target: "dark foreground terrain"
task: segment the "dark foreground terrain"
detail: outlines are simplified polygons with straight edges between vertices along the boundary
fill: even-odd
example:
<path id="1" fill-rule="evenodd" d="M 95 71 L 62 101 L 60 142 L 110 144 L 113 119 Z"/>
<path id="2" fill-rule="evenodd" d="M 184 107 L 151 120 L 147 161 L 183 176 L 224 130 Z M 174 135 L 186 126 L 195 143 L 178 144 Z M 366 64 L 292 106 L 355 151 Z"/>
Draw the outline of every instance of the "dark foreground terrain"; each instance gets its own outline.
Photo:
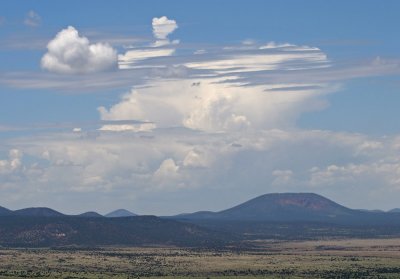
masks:
<path id="1" fill-rule="evenodd" d="M 204 278 L 400 278 L 400 239 L 348 239 L 344 240 L 300 241 L 261 241 L 252 243 L 253 249 L 241 249 L 232 247 L 223 249 L 194 249 L 170 247 L 135 248 L 131 247 L 101 247 L 89 249 L 78 248 L 30 249 L 0 248 L 0 278 L 150 278 L 187 278 L 191 277 Z"/>
<path id="2" fill-rule="evenodd" d="M 21 248 L 32 247 L 52 247 L 69 246 L 73 245 L 91 247 L 106 245 L 119 245 L 132 246 L 155 245 L 169 245 L 189 247 L 217 247 L 229 244 L 226 239 L 233 240 L 227 233 L 217 232 L 211 229 L 204 228 L 197 225 L 170 220 L 163 219 L 153 216 L 141 216 L 118 218 L 107 218 L 64 216 L 57 217 L 3 216 L 0 219 L 0 246 L 7 247 L 17 247 Z"/>

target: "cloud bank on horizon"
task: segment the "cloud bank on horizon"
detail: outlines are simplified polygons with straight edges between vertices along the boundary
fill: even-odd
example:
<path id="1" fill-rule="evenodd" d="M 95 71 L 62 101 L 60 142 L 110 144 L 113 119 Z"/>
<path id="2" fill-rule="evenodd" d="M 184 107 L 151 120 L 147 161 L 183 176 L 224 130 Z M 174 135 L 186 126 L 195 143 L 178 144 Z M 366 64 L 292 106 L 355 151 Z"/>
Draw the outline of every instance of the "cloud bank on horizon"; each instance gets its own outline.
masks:
<path id="1" fill-rule="evenodd" d="M 106 203 L 110 198 L 126 205 L 137 201 L 146 213 L 174 213 L 204 209 L 201 197 L 216 199 L 215 193 L 236 192 L 235 197 L 250 197 L 267 192 L 304 191 L 321 193 L 349 203 L 354 206 L 362 206 L 353 196 L 362 197 L 363 202 L 387 198 L 386 193 L 400 193 L 400 137 L 374 137 L 364 134 L 302 129 L 298 126 L 298 119 L 305 113 L 325 109 L 329 104 L 326 97 L 338 91 L 346 79 L 398 73 L 399 65 L 397 61 L 376 60 L 346 67 L 339 65 L 318 47 L 274 42 L 257 43 L 250 41 L 235 45 L 194 48 L 169 38 L 178 27 L 176 20 L 163 16 L 152 20 L 153 39 L 144 43 L 116 48 L 105 42 L 92 42 L 72 26 L 62 30 L 47 43 L 47 51 L 39 62 L 45 71 L 31 80 L 9 77 L 0 81 L 12 86 L 27 88 L 75 88 L 89 84 L 92 91 L 102 87 L 126 87 L 112 104 L 105 104 L 97 107 L 100 125 L 96 127 L 75 127 L 69 131 L 39 133 L 4 141 L 4 156 L 0 161 L 0 190 L 9 197 L 10 205 L 25 203 L 67 206 L 70 202 L 91 200 L 92 204 Z M 180 202 L 180 208 L 166 208 L 166 197 Z M 139 199 L 158 200 L 159 205 L 139 203 Z M 215 209 L 223 208 L 228 205 L 221 202 Z M 112 202 L 102 210 L 113 209 Z M 88 209 L 94 209 L 87 201 Z"/>

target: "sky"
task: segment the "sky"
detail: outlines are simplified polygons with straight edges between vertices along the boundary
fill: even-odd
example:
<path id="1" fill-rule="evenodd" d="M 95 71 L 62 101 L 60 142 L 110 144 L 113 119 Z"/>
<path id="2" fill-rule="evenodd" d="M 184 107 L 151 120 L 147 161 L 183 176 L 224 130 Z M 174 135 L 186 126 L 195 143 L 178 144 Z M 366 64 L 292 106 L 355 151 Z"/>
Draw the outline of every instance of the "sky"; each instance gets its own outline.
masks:
<path id="1" fill-rule="evenodd" d="M 91 210 L 105 213 L 122 207 L 139 214 L 169 215 L 200 210 L 222 210 L 262 194 L 281 192 L 312 192 L 320 194 L 348 207 L 386 210 L 400 206 L 400 39 L 398 34 L 400 2 L 388 0 L 320 1 L 203 0 L 133 1 L 37 1 L 8 0 L 0 2 L 0 205 L 12 209 L 44 205 L 71 215 Z"/>

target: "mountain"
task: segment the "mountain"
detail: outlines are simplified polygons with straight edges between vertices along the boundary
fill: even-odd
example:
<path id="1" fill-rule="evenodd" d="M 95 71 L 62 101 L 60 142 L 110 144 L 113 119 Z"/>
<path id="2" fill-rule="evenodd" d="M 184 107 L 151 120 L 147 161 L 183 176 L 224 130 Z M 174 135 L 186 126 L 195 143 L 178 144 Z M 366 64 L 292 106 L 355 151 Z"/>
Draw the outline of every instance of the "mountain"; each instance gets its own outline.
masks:
<path id="1" fill-rule="evenodd" d="M 388 211 L 390 213 L 400 213 L 400 208 L 395 208 Z"/>
<path id="2" fill-rule="evenodd" d="M 78 215 L 76 216 L 83 217 L 98 218 L 104 217 L 104 216 L 96 212 L 90 211 L 88 212 L 86 212 Z"/>
<path id="3" fill-rule="evenodd" d="M 0 206 L 0 216 L 9 216 L 13 214 L 13 211 L 10 210 L 6 208 Z"/>
<path id="4" fill-rule="evenodd" d="M 153 216 L 140 216 L 121 218 L 84 218 L 77 216 L 65 216 L 49 218 L 45 217 L 39 217 L 33 218 L 29 216 L 4 216 L 0 218 L 0 246 L 15 247 L 43 247 L 76 245 L 85 246 L 118 245 L 140 246 L 147 245 L 165 245 L 195 247 L 201 246 L 208 247 L 222 245 L 228 243 L 228 235 L 187 223 L 163 219 Z"/>
<path id="5" fill-rule="evenodd" d="M 105 217 L 115 218 L 120 217 L 128 217 L 137 216 L 137 215 L 127 210 L 123 209 L 119 209 L 114 211 L 113 211 L 105 215 Z"/>
<path id="6" fill-rule="evenodd" d="M 60 217 L 65 215 L 61 213 L 50 208 L 42 207 L 33 207 L 31 208 L 26 208 L 18 210 L 13 211 L 13 215 L 22 216 L 41 217 Z"/>
<path id="7" fill-rule="evenodd" d="M 244 240 L 271 239 L 297 240 L 304 239 L 316 239 L 334 237 L 346 238 L 351 237 L 371 238 L 378 237 L 400 237 L 400 214 L 355 210 L 345 207 L 317 194 L 307 193 L 283 193 L 281 194 L 268 194 L 260 196 L 228 209 L 217 212 L 204 211 L 174 216 L 169 218 L 194 224 L 213 230 L 238 236 Z"/>
<path id="8" fill-rule="evenodd" d="M 359 237 L 363 238 L 384 237 L 400 237 L 400 214 L 350 209 L 319 195 L 311 193 L 274 193 L 260 196 L 228 209 L 217 212 L 206 211 L 161 218 L 153 216 L 136 216 L 127 210 L 119 209 L 105 216 L 118 218 L 92 218 L 102 216 L 95 212 L 88 212 L 75 216 L 65 215 L 49 208 L 29 208 L 13 211 L 0 207 L 0 246 L 25 247 L 64 246 L 75 245 L 84 246 L 119 245 L 137 246 L 146 245 L 164 245 L 198 247 L 208 247 L 241 244 L 246 245 L 248 240 L 267 239 L 307 239 Z"/>
<path id="9" fill-rule="evenodd" d="M 384 210 L 376 209 L 358 209 L 359 211 L 366 212 L 373 212 L 378 213 L 382 213 L 386 212 Z"/>
<path id="10" fill-rule="evenodd" d="M 266 194 L 255 198 L 234 207 L 218 212 L 198 212 L 190 214 L 175 216 L 184 219 L 200 219 L 223 220 L 261 221 L 325 221 L 340 218 L 350 217 L 359 213 L 358 211 L 347 208 L 319 195 L 311 193 L 277 193 L 273 194 Z"/>

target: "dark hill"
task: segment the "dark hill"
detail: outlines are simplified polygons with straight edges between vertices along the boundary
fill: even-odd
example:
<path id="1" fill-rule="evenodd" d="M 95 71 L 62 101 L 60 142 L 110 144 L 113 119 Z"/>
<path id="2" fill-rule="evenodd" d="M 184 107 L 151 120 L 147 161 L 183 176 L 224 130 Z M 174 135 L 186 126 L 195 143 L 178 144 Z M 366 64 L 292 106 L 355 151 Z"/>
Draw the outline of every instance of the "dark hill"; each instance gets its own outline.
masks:
<path id="1" fill-rule="evenodd" d="M 208 247 L 221 245 L 227 242 L 226 234 L 218 233 L 208 229 L 202 228 L 196 225 L 171 220 L 167 220 L 152 216 L 143 216 L 120 218 L 84 218 L 76 216 L 67 216 L 50 218 L 44 217 L 38 217 L 34 218 L 25 216 L 4 216 L 0 218 L 0 246 L 21 247 L 37 247 L 75 245 L 88 246 L 111 245 L 129 245 L 133 246 L 156 245 L 197 246 L 203 246 Z"/>
<path id="2" fill-rule="evenodd" d="M 86 212 L 78 215 L 76 216 L 83 217 L 98 218 L 104 217 L 104 216 L 96 212 L 90 211 L 88 212 Z"/>
<path id="3" fill-rule="evenodd" d="M 311 193 L 278 193 L 276 194 L 268 194 L 257 197 L 234 207 L 218 212 L 199 212 L 185 215 L 179 217 L 189 219 L 210 219 L 233 220 L 260 221 L 313 221 L 326 220 L 344 217 L 349 217 L 357 213 L 357 211 L 347 208 L 319 195 Z"/>
<path id="4" fill-rule="evenodd" d="M 13 211 L 13 215 L 22 216 L 41 217 L 60 217 L 65 215 L 61 213 L 50 208 L 42 207 L 33 207 L 31 208 L 26 208 L 18 210 Z"/>
<path id="5" fill-rule="evenodd" d="M 390 213 L 400 213 L 400 208 L 395 208 L 388 211 Z"/>
<path id="6" fill-rule="evenodd" d="M 115 218 L 118 217 L 128 217 L 137 216 L 137 215 L 127 210 L 123 209 L 119 209 L 114 211 L 113 211 L 105 215 L 105 217 Z"/>
<path id="7" fill-rule="evenodd" d="M 0 216 L 9 216 L 13 214 L 14 213 L 10 210 L 6 208 L 0 206 Z"/>

